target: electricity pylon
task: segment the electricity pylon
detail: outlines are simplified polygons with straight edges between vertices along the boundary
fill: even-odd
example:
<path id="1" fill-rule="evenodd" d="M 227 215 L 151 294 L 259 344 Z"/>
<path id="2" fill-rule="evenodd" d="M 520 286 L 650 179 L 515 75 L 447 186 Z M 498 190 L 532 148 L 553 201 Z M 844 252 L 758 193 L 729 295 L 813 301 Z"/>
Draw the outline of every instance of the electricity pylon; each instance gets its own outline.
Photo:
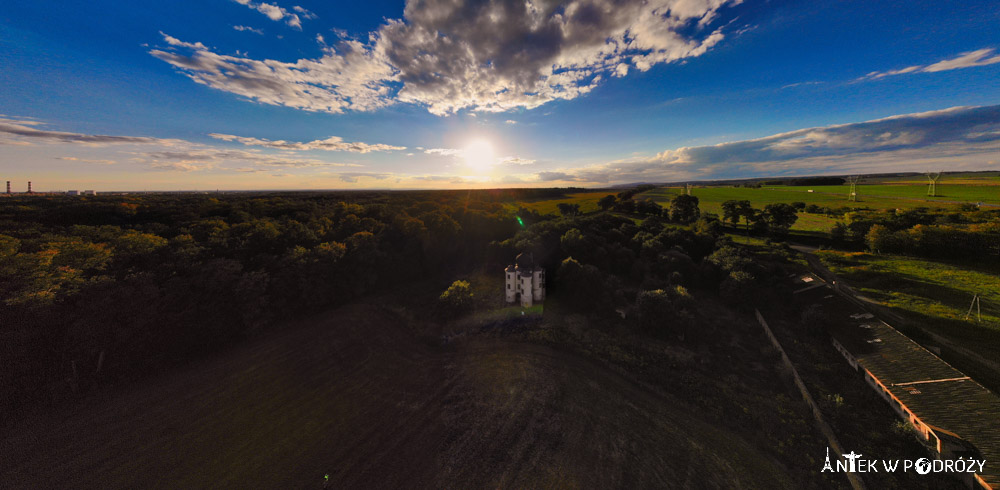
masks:
<path id="1" fill-rule="evenodd" d="M 850 191 L 848 197 L 848 201 L 857 201 L 857 183 L 860 177 L 856 176 L 852 176 L 847 178 L 848 183 L 850 183 Z"/>
<path id="2" fill-rule="evenodd" d="M 942 173 L 942 172 L 933 173 L 928 171 L 925 175 L 926 175 L 928 179 L 928 190 L 927 195 L 930 197 L 936 197 L 936 184 Z"/>

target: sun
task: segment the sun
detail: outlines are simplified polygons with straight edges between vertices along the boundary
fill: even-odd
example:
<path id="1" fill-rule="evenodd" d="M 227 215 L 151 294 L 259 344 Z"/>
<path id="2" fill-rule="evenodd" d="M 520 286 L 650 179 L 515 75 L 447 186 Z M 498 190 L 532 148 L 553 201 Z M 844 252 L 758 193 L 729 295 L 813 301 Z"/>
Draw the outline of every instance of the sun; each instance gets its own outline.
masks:
<path id="1" fill-rule="evenodd" d="M 489 172 L 494 164 L 496 159 L 492 144 L 488 141 L 484 139 L 477 139 L 470 142 L 464 149 L 463 154 L 465 160 L 466 166 L 480 174 Z"/>

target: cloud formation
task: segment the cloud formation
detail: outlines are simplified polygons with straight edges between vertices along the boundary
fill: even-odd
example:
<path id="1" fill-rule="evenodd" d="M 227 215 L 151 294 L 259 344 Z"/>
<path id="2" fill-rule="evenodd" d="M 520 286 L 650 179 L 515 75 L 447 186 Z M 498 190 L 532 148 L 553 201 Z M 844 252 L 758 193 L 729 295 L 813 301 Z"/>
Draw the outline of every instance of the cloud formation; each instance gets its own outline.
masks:
<path id="1" fill-rule="evenodd" d="M 85 163 L 89 163 L 103 165 L 109 165 L 116 164 L 116 162 L 112 160 L 100 159 L 88 159 L 69 156 L 63 157 L 56 157 L 57 160 L 72 161 Z"/>
<path id="2" fill-rule="evenodd" d="M 334 47 L 324 48 L 325 55 L 317 60 L 302 60 L 292 63 L 270 60 L 259 61 L 239 56 L 219 55 L 207 49 L 191 48 L 188 42 L 183 46 L 171 43 L 169 50 L 153 49 L 150 54 L 170 64 L 198 83 L 267 104 L 321 112 L 340 113 L 346 110 L 369 111 L 389 105 L 391 92 L 385 81 L 394 79 L 394 71 L 385 62 L 381 53 L 355 40 L 342 40 Z M 191 53 L 186 55 L 175 52 L 180 48 Z"/>
<path id="3" fill-rule="evenodd" d="M 4 119 L 0 118 L 0 134 L 16 138 L 15 141 L 34 140 L 42 140 L 51 142 L 72 143 L 79 143 L 91 146 L 100 146 L 118 144 L 159 144 L 168 146 L 177 144 L 182 142 L 182 140 L 156 138 L 148 137 L 116 136 L 106 135 L 93 135 L 45 130 L 34 127 L 44 125 L 36 121 Z"/>
<path id="4" fill-rule="evenodd" d="M 301 20 L 298 14 L 289 11 L 275 4 L 271 4 L 264 2 L 254 2 L 250 0 L 234 0 L 235 2 L 248 7 L 263 14 L 273 21 L 283 21 L 288 25 L 301 31 Z M 314 14 L 300 7 L 297 6 L 292 9 L 308 19 L 316 18 Z"/>
<path id="5" fill-rule="evenodd" d="M 573 99 L 591 91 L 608 77 L 625 77 L 632 68 L 643 72 L 656 65 L 699 56 L 724 39 L 723 29 L 710 27 L 725 5 L 739 4 L 741 0 L 610 0 L 514 1 L 408 0 L 403 19 L 389 20 L 369 36 L 367 43 L 344 38 L 317 60 L 302 59 L 294 63 L 219 55 L 195 43 L 171 44 L 170 52 L 154 48 L 149 53 L 181 70 L 197 82 L 264 103 L 315 111 L 339 113 L 345 110 L 370 111 L 397 101 L 425 106 L 432 114 L 445 115 L 464 110 L 500 112 L 520 107 L 530 109 L 552 101 Z M 264 12 L 275 21 L 293 15 L 277 6 L 245 0 L 234 0 Z"/>
<path id="6" fill-rule="evenodd" d="M 364 166 L 356 163 L 329 162 L 321 159 L 300 157 L 290 150 L 302 150 L 295 145 L 312 145 L 319 149 L 326 149 L 341 145 L 347 150 L 361 153 L 399 148 L 386 145 L 367 145 L 363 143 L 345 143 L 336 138 L 309 143 L 289 143 L 281 141 L 256 140 L 266 147 L 286 151 L 268 152 L 260 150 L 237 150 L 215 147 L 178 139 L 106 135 L 95 135 L 39 129 L 44 123 L 37 121 L 0 118 L 0 142 L 19 144 L 57 145 L 61 149 L 66 145 L 77 145 L 90 148 L 114 147 L 123 158 L 117 160 L 84 158 L 76 156 L 55 156 L 59 160 L 105 165 L 126 161 L 135 164 L 142 164 L 154 170 L 183 171 L 211 170 L 228 171 L 250 168 L 266 171 L 282 168 L 351 168 Z"/>
<path id="7" fill-rule="evenodd" d="M 215 133 L 210 133 L 209 137 L 230 142 L 237 142 L 249 146 L 257 146 L 285 150 L 310 150 L 343 151 L 365 154 L 376 151 L 392 151 L 405 150 L 406 147 L 383 144 L 371 144 L 360 142 L 345 142 L 339 137 L 333 136 L 323 140 L 317 140 L 309 142 L 290 142 L 282 140 L 272 140 Z"/>
<path id="8" fill-rule="evenodd" d="M 547 182 L 584 182 L 595 183 L 650 182 L 738 178 L 760 176 L 830 173 L 915 171 L 937 169 L 981 169 L 992 162 L 995 167 L 1000 143 L 1000 106 L 963 107 L 895 116 L 863 122 L 802 129 L 755 139 L 667 150 L 648 158 L 633 158 L 576 169 L 562 169 L 537 173 L 537 180 Z"/>
<path id="9" fill-rule="evenodd" d="M 974 51 L 964 53 L 956 57 L 944 60 L 928 65 L 916 65 L 900 69 L 883 72 L 872 72 L 857 80 L 875 80 L 891 76 L 913 73 L 928 73 L 983 66 L 1000 63 L 1000 55 L 993 56 L 995 50 L 991 48 L 985 48 Z"/>
<path id="10" fill-rule="evenodd" d="M 234 30 L 242 32 L 251 32 L 259 35 L 263 35 L 263 31 L 260 29 L 247 26 L 239 25 L 234 25 L 233 28 Z"/>

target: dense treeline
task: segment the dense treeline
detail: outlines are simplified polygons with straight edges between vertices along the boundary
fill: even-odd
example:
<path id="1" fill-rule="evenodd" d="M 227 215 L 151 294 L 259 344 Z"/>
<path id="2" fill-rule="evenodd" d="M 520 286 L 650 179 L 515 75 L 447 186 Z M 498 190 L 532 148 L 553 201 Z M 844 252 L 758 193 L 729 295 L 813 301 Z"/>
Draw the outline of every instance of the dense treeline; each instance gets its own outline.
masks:
<path id="1" fill-rule="evenodd" d="M 843 221 L 836 224 L 830 232 L 835 242 L 869 249 L 876 252 L 906 254 L 929 258 L 997 260 L 1000 256 L 1000 210 L 979 210 L 971 205 L 955 211 L 931 211 L 925 208 L 881 211 L 858 211 L 846 213 Z"/>
<path id="2" fill-rule="evenodd" d="M 609 325 L 623 324 L 637 332 L 665 338 L 683 338 L 690 342 L 708 341 L 712 334 L 698 319 L 702 313 L 695 298 L 707 296 L 718 297 L 738 308 L 750 307 L 757 301 L 774 301 L 770 296 L 787 292 L 780 279 L 785 275 L 775 271 L 724 236 L 722 224 L 713 216 L 700 216 L 694 196 L 675 197 L 686 216 L 698 216 L 689 222 L 685 219 L 670 221 L 663 216 L 672 216 L 671 209 L 659 216 L 650 214 L 639 224 L 627 217 L 612 213 L 601 213 L 540 222 L 493 246 L 497 256 L 509 256 L 519 251 L 531 252 L 537 261 L 555 274 L 551 286 L 553 296 L 559 303 L 575 312 L 584 313 L 598 324 Z"/>
<path id="3" fill-rule="evenodd" d="M 95 381 L 142 375 L 185 358 L 217 349 L 283 318 L 351 300 L 380 289 L 414 280 L 446 276 L 452 271 L 488 260 L 488 244 L 512 236 L 521 225 L 502 202 L 518 191 L 441 192 L 244 195 L 156 195 L 85 198 L 42 197 L 5 199 L 0 204 L 0 341 L 0 392 L 5 393 L 0 412 L 13 407 L 15 401 L 34 403 L 83 389 Z M 553 194 L 553 190 L 525 191 L 533 197 Z M 526 214 L 527 219 L 537 221 L 545 218 Z"/>

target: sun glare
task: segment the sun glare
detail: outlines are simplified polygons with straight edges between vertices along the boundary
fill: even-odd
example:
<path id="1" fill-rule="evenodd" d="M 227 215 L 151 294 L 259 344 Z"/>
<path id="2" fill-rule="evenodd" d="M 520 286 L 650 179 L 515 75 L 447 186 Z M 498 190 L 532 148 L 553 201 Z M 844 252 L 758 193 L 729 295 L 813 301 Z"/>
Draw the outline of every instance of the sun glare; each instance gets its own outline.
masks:
<path id="1" fill-rule="evenodd" d="M 483 139 L 478 139 L 469 143 L 464 150 L 464 156 L 466 164 L 469 168 L 481 174 L 490 171 L 495 162 L 495 156 L 492 144 L 488 141 Z"/>

